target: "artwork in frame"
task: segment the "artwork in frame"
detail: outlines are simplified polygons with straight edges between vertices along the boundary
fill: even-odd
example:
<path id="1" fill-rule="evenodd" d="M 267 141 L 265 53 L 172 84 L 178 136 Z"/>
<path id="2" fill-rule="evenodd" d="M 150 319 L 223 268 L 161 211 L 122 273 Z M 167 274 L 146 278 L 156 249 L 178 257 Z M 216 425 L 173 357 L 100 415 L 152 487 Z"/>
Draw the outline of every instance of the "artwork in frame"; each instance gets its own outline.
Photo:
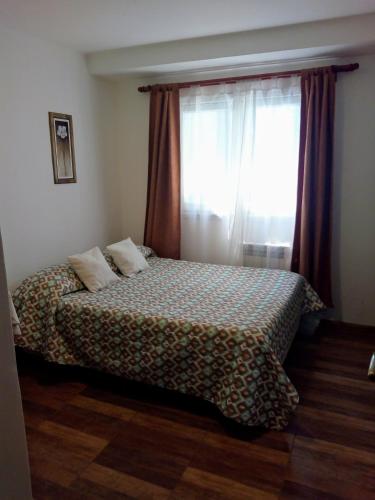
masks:
<path id="1" fill-rule="evenodd" d="M 72 116 L 66 114 L 51 112 L 49 112 L 49 121 L 51 145 L 54 179 L 55 184 L 73 183 L 77 183 L 76 175 L 73 132 Z"/>

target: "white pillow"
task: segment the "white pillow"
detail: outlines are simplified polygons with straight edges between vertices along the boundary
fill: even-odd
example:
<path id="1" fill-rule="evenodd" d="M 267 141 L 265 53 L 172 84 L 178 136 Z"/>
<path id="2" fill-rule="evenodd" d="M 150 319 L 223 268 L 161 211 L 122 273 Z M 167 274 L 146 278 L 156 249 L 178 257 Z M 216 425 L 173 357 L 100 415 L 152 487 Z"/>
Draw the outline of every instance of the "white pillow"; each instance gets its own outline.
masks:
<path id="1" fill-rule="evenodd" d="M 142 254 L 138 249 L 131 239 L 132 238 L 129 238 L 106 247 L 108 251 L 112 257 L 117 267 L 120 269 L 121 273 L 127 276 L 130 276 L 149 267 L 148 263 Z"/>
<path id="2" fill-rule="evenodd" d="M 98 247 L 95 247 L 90 250 L 80 254 L 67 257 L 69 262 L 81 280 L 90 292 L 95 292 L 105 287 L 115 281 L 120 279 L 111 269 L 104 257 L 101 251 Z"/>

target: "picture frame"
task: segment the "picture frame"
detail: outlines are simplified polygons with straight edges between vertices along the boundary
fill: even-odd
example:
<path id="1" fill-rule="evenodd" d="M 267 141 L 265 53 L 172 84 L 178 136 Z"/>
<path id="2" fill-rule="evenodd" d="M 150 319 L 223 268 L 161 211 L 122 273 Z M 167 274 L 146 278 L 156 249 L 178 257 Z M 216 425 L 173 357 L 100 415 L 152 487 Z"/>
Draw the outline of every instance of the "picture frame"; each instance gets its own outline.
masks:
<path id="1" fill-rule="evenodd" d="M 72 115 L 53 112 L 49 112 L 49 123 L 51 147 L 54 181 L 55 184 L 77 183 L 76 172 L 73 128 Z"/>

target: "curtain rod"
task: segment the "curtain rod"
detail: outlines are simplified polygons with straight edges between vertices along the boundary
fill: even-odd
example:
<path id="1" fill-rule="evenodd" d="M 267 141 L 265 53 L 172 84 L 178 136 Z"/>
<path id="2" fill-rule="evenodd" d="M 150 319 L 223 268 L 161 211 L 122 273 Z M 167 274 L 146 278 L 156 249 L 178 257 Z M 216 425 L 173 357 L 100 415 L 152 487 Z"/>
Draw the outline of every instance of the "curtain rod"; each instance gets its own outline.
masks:
<path id="1" fill-rule="evenodd" d="M 241 80 L 264 79 L 268 79 L 276 77 L 280 78 L 300 75 L 305 71 L 318 71 L 327 68 L 331 68 L 335 73 L 344 72 L 351 72 L 356 70 L 360 67 L 358 63 L 351 63 L 353 64 L 325 66 L 316 68 L 309 68 L 296 70 L 292 70 L 280 72 L 258 74 L 245 76 L 217 78 L 217 79 L 194 81 L 177 83 L 149 85 L 138 87 L 138 91 L 142 93 L 150 92 L 154 88 L 164 87 L 179 88 L 187 88 L 197 86 L 204 86 L 217 85 L 222 83 L 231 84 Z"/>

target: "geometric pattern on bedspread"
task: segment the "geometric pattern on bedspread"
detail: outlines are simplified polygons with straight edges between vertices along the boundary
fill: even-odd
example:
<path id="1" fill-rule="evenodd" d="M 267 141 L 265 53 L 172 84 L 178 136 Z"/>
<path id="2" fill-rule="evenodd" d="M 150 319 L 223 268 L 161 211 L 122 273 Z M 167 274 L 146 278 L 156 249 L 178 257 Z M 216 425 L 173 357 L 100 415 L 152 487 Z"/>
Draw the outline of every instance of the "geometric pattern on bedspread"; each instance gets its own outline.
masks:
<path id="1" fill-rule="evenodd" d="M 47 360 L 64 364 L 75 364 L 98 369 L 118 375 L 200 397 L 212 402 L 228 417 L 246 425 L 261 425 L 273 429 L 283 429 L 298 402 L 298 394 L 284 371 L 282 364 L 298 327 L 301 314 L 320 310 L 325 307 L 305 279 L 299 275 L 284 271 L 203 264 L 150 257 L 148 261 L 151 268 L 130 278 L 124 278 L 97 293 L 87 292 L 68 266 L 55 266 L 40 272 L 25 281 L 15 293 L 14 302 L 20 318 L 22 335 L 15 339 L 18 345 L 41 353 Z"/>

